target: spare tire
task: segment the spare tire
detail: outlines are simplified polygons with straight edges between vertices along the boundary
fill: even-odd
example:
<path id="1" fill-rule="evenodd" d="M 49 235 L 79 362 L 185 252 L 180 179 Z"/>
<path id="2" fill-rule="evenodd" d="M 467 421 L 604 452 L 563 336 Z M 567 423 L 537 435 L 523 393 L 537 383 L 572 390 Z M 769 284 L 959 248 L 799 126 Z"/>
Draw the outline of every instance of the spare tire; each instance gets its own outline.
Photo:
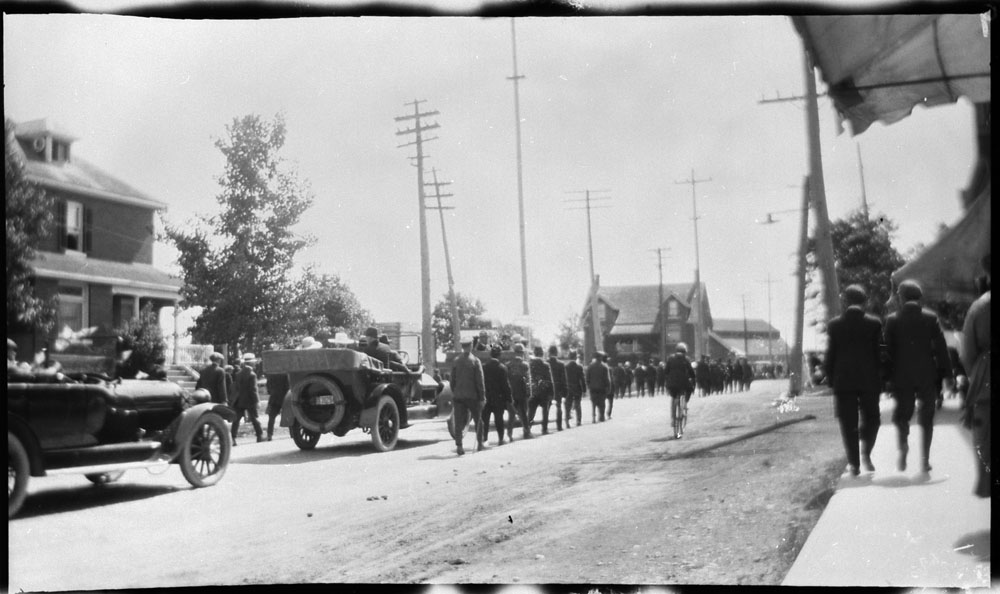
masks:
<path id="1" fill-rule="evenodd" d="M 288 395 L 295 418 L 303 428 L 319 433 L 329 432 L 340 423 L 344 416 L 346 407 L 346 401 L 343 391 L 337 382 L 327 377 L 316 375 L 310 375 L 297 382 L 291 389 Z"/>

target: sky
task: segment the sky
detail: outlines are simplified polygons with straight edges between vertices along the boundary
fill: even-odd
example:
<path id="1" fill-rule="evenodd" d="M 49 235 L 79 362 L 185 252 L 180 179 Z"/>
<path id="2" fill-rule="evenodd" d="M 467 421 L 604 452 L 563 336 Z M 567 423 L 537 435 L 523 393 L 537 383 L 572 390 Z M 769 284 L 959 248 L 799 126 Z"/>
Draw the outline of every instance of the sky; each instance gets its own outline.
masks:
<path id="1" fill-rule="evenodd" d="M 281 153 L 315 198 L 298 229 L 318 239 L 297 261 L 341 277 L 378 321 L 421 322 L 418 176 L 397 117 L 412 114 L 415 99 L 439 126 L 425 145 L 425 169 L 448 181 L 445 220 L 456 290 L 484 301 L 489 318 L 508 324 L 524 317 L 522 306 L 511 19 L 468 17 L 342 17 L 236 21 L 163 19 L 88 14 L 3 15 L 4 114 L 18 122 L 42 118 L 78 136 L 73 153 L 168 205 L 163 219 L 176 225 L 216 211 L 224 160 L 215 143 L 237 117 L 284 115 L 288 133 Z M 594 263 L 603 285 L 657 284 L 659 276 L 656 248 L 664 248 L 663 282 L 692 282 L 696 264 L 691 178 L 709 180 L 695 185 L 701 274 L 714 318 L 743 318 L 769 319 L 789 343 L 794 329 L 797 214 L 776 214 L 773 226 L 754 223 L 771 212 L 797 209 L 807 165 L 805 106 L 800 102 L 760 103 L 761 99 L 804 94 L 802 44 L 787 16 L 732 16 L 516 18 L 515 23 L 521 124 L 529 315 L 540 338 L 553 337 L 560 322 L 582 310 L 589 285 L 587 226 L 581 191 L 593 190 L 592 230 Z M 838 132 L 831 102 L 819 99 L 825 189 L 831 220 L 861 206 L 860 146 L 866 195 L 873 215 L 883 214 L 898 225 L 894 244 L 903 254 L 919 243 L 932 243 L 940 225 L 957 223 L 962 213 L 959 194 L 971 177 L 975 153 L 974 114 L 970 102 L 917 110 L 892 126 L 875 125 L 858 137 Z M 432 306 L 448 291 L 439 211 L 427 211 Z M 177 271 L 173 248 L 157 244 L 154 263 L 168 271 Z M 821 347 L 823 341 L 807 325 L 805 349 Z"/>

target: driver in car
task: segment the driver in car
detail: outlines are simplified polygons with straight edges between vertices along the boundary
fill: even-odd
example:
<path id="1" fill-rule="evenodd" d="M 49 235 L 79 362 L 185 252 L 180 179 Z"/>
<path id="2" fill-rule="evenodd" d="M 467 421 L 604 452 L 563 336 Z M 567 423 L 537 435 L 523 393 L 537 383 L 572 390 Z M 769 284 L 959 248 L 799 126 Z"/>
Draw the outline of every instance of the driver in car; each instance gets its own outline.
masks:
<path id="1" fill-rule="evenodd" d="M 365 330 L 366 345 L 363 351 L 366 355 L 382 362 L 383 366 L 394 371 L 403 371 L 409 373 L 409 369 L 405 366 L 397 353 L 391 349 L 389 345 L 384 343 L 379 340 L 379 334 L 377 328 L 370 327 Z"/>

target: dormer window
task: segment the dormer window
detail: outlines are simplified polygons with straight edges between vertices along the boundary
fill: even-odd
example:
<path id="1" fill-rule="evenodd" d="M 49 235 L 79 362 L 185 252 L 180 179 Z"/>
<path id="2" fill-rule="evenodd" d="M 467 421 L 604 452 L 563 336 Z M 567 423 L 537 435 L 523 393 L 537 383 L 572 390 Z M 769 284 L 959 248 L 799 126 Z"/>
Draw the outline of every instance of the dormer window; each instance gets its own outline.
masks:
<path id="1" fill-rule="evenodd" d="M 679 314 L 679 308 L 677 300 L 671 300 L 668 304 L 668 317 L 673 318 L 677 318 Z"/>
<path id="2" fill-rule="evenodd" d="M 91 245 L 92 210 L 77 201 L 67 200 L 60 203 L 58 209 L 58 226 L 57 230 L 60 246 L 67 253 L 75 253 L 82 254 L 90 251 Z"/>
<path id="3" fill-rule="evenodd" d="M 69 161 L 70 149 L 69 143 L 52 138 L 51 141 L 51 162 L 65 162 Z"/>

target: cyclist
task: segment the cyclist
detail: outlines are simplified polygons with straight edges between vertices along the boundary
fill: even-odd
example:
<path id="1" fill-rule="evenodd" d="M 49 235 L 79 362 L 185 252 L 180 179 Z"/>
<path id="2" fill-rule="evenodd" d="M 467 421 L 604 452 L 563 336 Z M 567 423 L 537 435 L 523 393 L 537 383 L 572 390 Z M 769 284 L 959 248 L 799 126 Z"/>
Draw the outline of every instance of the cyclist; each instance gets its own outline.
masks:
<path id="1" fill-rule="evenodd" d="M 682 431 L 677 422 L 679 409 L 682 405 L 685 410 L 695 383 L 695 373 L 691 363 L 687 356 L 687 345 L 681 341 L 676 347 L 675 353 L 668 357 L 665 370 L 667 390 L 671 398 L 671 417 L 675 438 L 681 438 Z"/>

